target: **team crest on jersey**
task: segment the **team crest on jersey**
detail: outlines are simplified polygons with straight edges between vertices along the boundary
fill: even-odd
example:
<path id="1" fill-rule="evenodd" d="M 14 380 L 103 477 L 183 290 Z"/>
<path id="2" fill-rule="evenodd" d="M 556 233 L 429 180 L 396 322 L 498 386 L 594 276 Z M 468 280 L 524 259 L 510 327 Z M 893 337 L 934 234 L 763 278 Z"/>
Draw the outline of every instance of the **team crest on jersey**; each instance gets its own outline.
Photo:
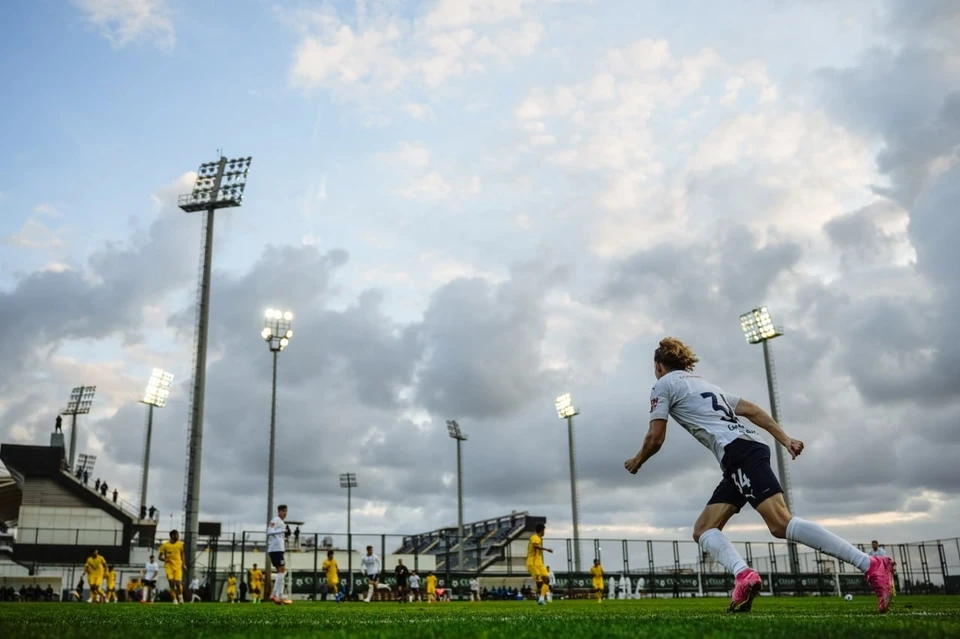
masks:
<path id="1" fill-rule="evenodd" d="M 650 413 L 654 412 L 659 403 L 659 398 L 652 398 L 650 401 Z"/>

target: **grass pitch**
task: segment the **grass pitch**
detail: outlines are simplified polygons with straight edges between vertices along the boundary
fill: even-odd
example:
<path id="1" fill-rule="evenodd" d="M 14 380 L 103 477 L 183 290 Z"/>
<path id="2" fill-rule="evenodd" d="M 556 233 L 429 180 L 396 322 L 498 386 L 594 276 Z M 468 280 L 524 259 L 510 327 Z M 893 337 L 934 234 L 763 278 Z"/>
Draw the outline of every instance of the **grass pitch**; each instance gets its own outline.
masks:
<path id="1" fill-rule="evenodd" d="M 283 608 L 270 604 L 200 604 L 183 606 L 122 604 L 97 606 L 86 604 L 0 604 L 0 636 L 4 639 L 36 638 L 67 639 L 72 637 L 142 639 L 202 638 L 361 637 L 403 638 L 424 637 L 507 637 L 519 639 L 553 637 L 661 637 L 675 639 L 679 637 L 744 638 L 755 637 L 911 637 L 960 637 L 960 597 L 938 596 L 898 597 L 891 612 L 882 617 L 875 612 L 875 599 L 863 596 L 849 603 L 836 598 L 763 598 L 756 601 L 752 613 L 727 615 L 725 598 L 706 599 L 619 601 L 556 601 L 542 608 L 531 602 L 452 603 L 431 605 L 384 603 L 299 603 Z"/>

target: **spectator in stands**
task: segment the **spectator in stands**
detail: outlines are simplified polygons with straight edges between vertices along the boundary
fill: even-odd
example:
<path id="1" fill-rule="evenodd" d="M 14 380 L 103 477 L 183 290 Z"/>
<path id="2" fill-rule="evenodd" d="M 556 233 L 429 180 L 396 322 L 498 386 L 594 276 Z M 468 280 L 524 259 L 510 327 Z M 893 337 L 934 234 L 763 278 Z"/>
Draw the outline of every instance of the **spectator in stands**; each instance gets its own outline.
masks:
<path id="1" fill-rule="evenodd" d="M 85 470 L 84 470 L 82 475 L 83 479 L 83 483 L 86 485 L 88 482 L 89 476 L 89 472 Z"/>
<path id="2" fill-rule="evenodd" d="M 113 499 L 113 503 L 115 503 L 116 504 L 118 500 L 118 491 L 115 487 L 112 495 Z"/>
<path id="3" fill-rule="evenodd" d="M 100 491 L 102 498 L 106 498 L 107 493 L 108 489 L 108 486 L 106 482 L 103 482 L 100 487 Z"/>
<path id="4" fill-rule="evenodd" d="M 147 518 L 147 508 L 145 505 L 141 505 L 140 510 L 140 519 L 143 520 Z"/>
<path id="5" fill-rule="evenodd" d="M 878 540 L 872 540 L 871 545 L 871 549 L 866 553 L 870 556 L 877 556 L 881 557 L 888 556 L 884 548 L 880 546 Z"/>
<path id="6" fill-rule="evenodd" d="M 100 487 L 101 481 L 98 477 L 95 482 L 95 490 L 98 491 Z"/>
<path id="7" fill-rule="evenodd" d="M 155 507 L 151 505 L 149 509 L 149 518 L 152 519 L 156 519 L 155 515 L 156 515 L 158 511 Z"/>
<path id="8" fill-rule="evenodd" d="M 293 533 L 294 539 L 294 543 L 295 547 L 299 552 L 300 546 L 300 529 L 297 525 Z"/>
<path id="9" fill-rule="evenodd" d="M 76 470 L 76 477 L 77 479 L 82 481 L 83 479 L 83 469 L 79 467 Z"/>

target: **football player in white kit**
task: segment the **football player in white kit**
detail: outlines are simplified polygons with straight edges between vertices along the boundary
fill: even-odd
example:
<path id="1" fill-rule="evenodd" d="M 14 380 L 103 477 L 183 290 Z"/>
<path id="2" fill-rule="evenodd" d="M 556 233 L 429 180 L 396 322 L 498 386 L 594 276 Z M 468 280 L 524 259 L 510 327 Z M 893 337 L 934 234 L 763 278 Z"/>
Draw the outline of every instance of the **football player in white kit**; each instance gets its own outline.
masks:
<path id="1" fill-rule="evenodd" d="M 367 578 L 368 582 L 368 593 L 366 598 L 362 600 L 367 603 L 371 602 L 374 593 L 378 586 L 379 576 L 382 569 L 382 564 L 380 558 L 373 551 L 373 546 L 366 546 L 367 554 L 361 558 L 361 562 L 364 574 Z"/>
<path id="2" fill-rule="evenodd" d="M 729 611 L 748 612 L 763 583 L 756 571 L 750 568 L 721 531 L 730 518 L 748 502 L 762 517 L 772 535 L 806 545 L 856 566 L 863 572 L 878 598 L 878 610 L 885 613 L 894 595 L 892 564 L 888 557 L 871 557 L 817 524 L 793 516 L 786 507 L 780 485 L 770 466 L 770 451 L 757 432 L 739 420 L 743 416 L 758 427 L 768 432 L 787 449 L 794 460 L 804 449 L 803 442 L 793 439 L 761 408 L 708 382 L 692 371 L 699 360 L 691 350 L 679 340 L 669 337 L 661 340 L 654 354 L 656 383 L 651 392 L 649 429 L 640 452 L 623 465 L 634 475 L 646 461 L 660 450 L 665 438 L 668 415 L 715 454 L 723 471 L 723 478 L 694 525 L 693 536 L 703 551 L 709 552 L 737 578 Z"/>
<path id="3" fill-rule="evenodd" d="M 286 576 L 286 569 L 284 556 L 285 546 L 285 539 L 288 533 L 284 520 L 288 510 L 286 505 L 278 505 L 278 515 L 271 520 L 268 526 L 267 535 L 268 556 L 277 572 L 273 585 L 273 591 L 271 599 L 277 605 L 290 605 L 292 601 L 284 598 L 284 583 Z"/>
<path id="4" fill-rule="evenodd" d="M 156 584 L 156 580 L 159 569 L 159 564 L 155 561 L 155 556 L 151 554 L 147 563 L 141 572 L 143 576 L 143 585 L 141 603 L 153 603 L 155 595 Z"/>

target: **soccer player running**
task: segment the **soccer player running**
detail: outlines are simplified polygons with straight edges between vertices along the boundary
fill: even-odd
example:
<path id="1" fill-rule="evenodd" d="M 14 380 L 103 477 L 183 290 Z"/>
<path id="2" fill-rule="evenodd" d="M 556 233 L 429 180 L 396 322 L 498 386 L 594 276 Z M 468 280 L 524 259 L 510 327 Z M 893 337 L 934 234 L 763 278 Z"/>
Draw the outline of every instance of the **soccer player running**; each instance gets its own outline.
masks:
<path id="1" fill-rule="evenodd" d="M 538 605 L 546 605 L 546 596 L 549 590 L 549 573 L 543 562 L 543 551 L 553 553 L 553 550 L 543 546 L 543 536 L 545 533 L 545 525 L 541 523 L 536 525 L 535 532 L 531 537 L 528 543 L 526 566 L 535 583 L 538 596 Z"/>
<path id="2" fill-rule="evenodd" d="M 761 516 L 772 534 L 811 547 L 855 566 L 865 574 L 868 583 L 877 595 L 879 612 L 886 612 L 893 597 L 892 565 L 888 557 L 871 557 L 817 524 L 793 516 L 786 507 L 780 485 L 770 466 L 770 451 L 757 432 L 743 424 L 739 418 L 744 417 L 773 436 L 795 459 L 804 449 L 803 442 L 792 438 L 761 408 L 708 382 L 692 372 L 699 359 L 681 340 L 669 337 L 661 340 L 654 354 L 654 368 L 657 381 L 651 392 L 649 429 L 640 452 L 623 464 L 634 475 L 647 460 L 659 451 L 665 439 L 667 418 L 671 417 L 715 454 L 723 471 L 723 478 L 694 525 L 694 540 L 737 578 L 729 611 L 749 611 L 762 585 L 761 578 L 744 560 L 721 531 L 728 521 L 748 502 Z"/>
<path id="3" fill-rule="evenodd" d="M 412 571 L 409 582 L 410 593 L 410 597 L 409 599 L 411 602 L 415 600 L 419 602 L 423 602 L 420 590 L 420 577 L 417 571 Z"/>
<path id="4" fill-rule="evenodd" d="M 226 591 L 228 602 L 232 604 L 236 604 L 237 594 L 237 579 L 234 574 L 230 573 L 228 577 L 227 582 L 227 586 Z"/>
<path id="5" fill-rule="evenodd" d="M 327 554 L 327 558 L 323 563 L 321 567 L 326 576 L 326 585 L 329 593 L 332 593 L 336 602 L 341 604 L 341 597 L 339 591 L 339 574 L 337 562 L 334 556 L 334 550 L 328 550 Z"/>
<path id="6" fill-rule="evenodd" d="M 409 569 L 403 564 L 402 559 L 398 559 L 398 563 L 395 569 L 395 577 L 397 585 L 397 596 L 398 604 L 406 603 L 407 593 L 407 585 L 410 574 Z"/>
<path id="7" fill-rule="evenodd" d="M 267 542 L 269 558 L 277 572 L 276 580 L 274 580 L 271 601 L 278 605 L 290 605 L 292 601 L 284 598 L 284 586 L 286 569 L 284 556 L 285 546 L 285 538 L 287 534 L 287 528 L 284 522 L 288 509 L 286 505 L 279 505 L 277 510 L 278 515 L 269 522 L 267 533 Z"/>
<path id="8" fill-rule="evenodd" d="M 182 576 L 186 563 L 184 557 L 183 543 L 179 538 L 178 530 L 172 530 L 168 541 L 162 543 L 158 552 L 158 559 L 163 562 L 172 600 L 175 605 L 183 604 L 183 593 Z"/>
<path id="9" fill-rule="evenodd" d="M 99 603 L 102 599 L 101 587 L 107 567 L 105 559 L 99 555 L 98 549 L 93 549 L 84 566 L 83 572 L 87 577 L 91 592 L 87 603 Z"/>
<path id="10" fill-rule="evenodd" d="M 116 581 L 117 575 L 113 565 L 109 565 L 107 569 L 106 576 L 107 587 L 106 598 L 107 603 L 111 602 L 116 603 L 118 601 L 116 593 Z"/>
<path id="11" fill-rule="evenodd" d="M 141 603 L 153 603 L 153 599 L 156 586 L 156 579 L 159 572 L 159 565 L 156 561 L 155 557 L 152 553 L 142 572 L 143 576 L 143 587 Z"/>
<path id="12" fill-rule="evenodd" d="M 597 599 L 598 603 L 602 603 L 604 586 L 604 571 L 599 558 L 595 559 L 590 571 L 592 579 L 592 588 Z"/>
<path id="13" fill-rule="evenodd" d="M 361 560 L 363 571 L 368 580 L 368 595 L 363 601 L 369 604 L 378 585 L 379 575 L 382 569 L 382 564 L 380 558 L 373 551 L 373 546 L 366 546 L 366 554 Z"/>
<path id="14" fill-rule="evenodd" d="M 255 563 L 249 573 L 248 580 L 249 580 L 252 603 L 256 604 L 261 602 L 261 596 L 263 585 L 263 571 L 259 569 L 257 564 Z"/>

